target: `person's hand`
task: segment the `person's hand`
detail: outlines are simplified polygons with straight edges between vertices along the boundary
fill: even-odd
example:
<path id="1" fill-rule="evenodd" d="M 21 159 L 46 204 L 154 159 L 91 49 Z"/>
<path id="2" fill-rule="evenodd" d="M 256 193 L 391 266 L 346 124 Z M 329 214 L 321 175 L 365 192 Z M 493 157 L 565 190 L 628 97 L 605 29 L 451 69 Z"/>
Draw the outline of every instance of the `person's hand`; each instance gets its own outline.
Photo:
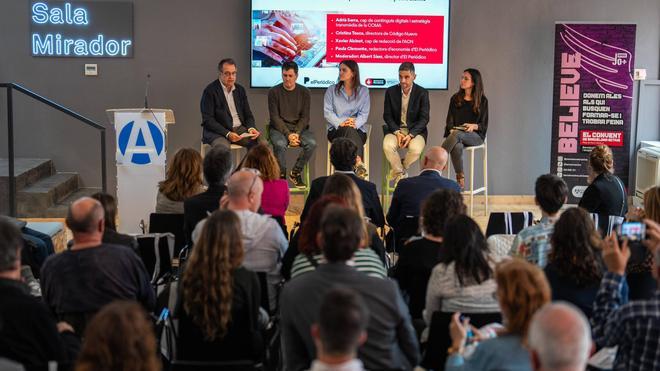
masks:
<path id="1" fill-rule="evenodd" d="M 655 253 L 656 249 L 660 249 L 660 225 L 654 221 L 649 219 L 643 219 L 646 226 L 646 231 L 647 239 L 643 243 L 646 248 L 650 251 Z"/>
<path id="2" fill-rule="evenodd" d="M 294 147 L 296 147 L 300 145 L 300 141 L 299 136 L 297 133 L 290 133 L 288 136 L 288 138 L 289 146 Z"/>
<path id="3" fill-rule="evenodd" d="M 641 221 L 645 216 L 644 210 L 643 209 L 638 207 L 633 207 L 635 208 L 631 208 L 625 216 L 626 221 L 627 220 L 634 221 Z"/>
<path id="4" fill-rule="evenodd" d="M 234 143 L 240 141 L 241 139 L 240 135 L 236 134 L 238 133 L 230 132 L 227 137 L 228 140 L 232 143 Z"/>
<path id="5" fill-rule="evenodd" d="M 285 60 L 289 60 L 296 56 L 298 52 L 298 47 L 296 41 L 293 37 L 282 24 L 275 23 L 262 25 L 259 29 L 255 30 L 254 42 L 253 49 L 267 55 L 278 63 L 282 64 Z"/>
<path id="6" fill-rule="evenodd" d="M 260 132 L 255 128 L 249 128 L 248 131 L 249 134 L 252 134 L 252 140 L 256 140 L 260 135 Z"/>
<path id="7" fill-rule="evenodd" d="M 396 130 L 398 131 L 394 132 L 395 135 L 397 140 L 397 144 L 400 149 L 402 146 L 402 140 L 405 136 L 406 135 L 402 134 L 400 130 Z"/>
<path id="8" fill-rule="evenodd" d="M 459 354 L 461 352 L 465 344 L 467 337 L 467 330 L 469 326 L 469 319 L 465 319 L 461 322 L 460 318 L 462 313 L 458 312 L 455 312 L 452 317 L 449 328 L 452 341 L 452 347 L 459 350 Z"/>
<path id="9" fill-rule="evenodd" d="M 608 270 L 613 273 L 620 275 L 624 275 L 626 266 L 631 254 L 628 244 L 627 238 L 624 238 L 623 242 L 620 246 L 616 232 L 614 230 L 612 234 L 603 240 L 602 247 L 603 260 Z"/>
<path id="10" fill-rule="evenodd" d="M 465 124 L 466 132 L 473 132 L 479 129 L 478 124 Z"/>
<path id="11" fill-rule="evenodd" d="M 355 127 L 354 120 L 353 118 L 348 118 L 338 126 L 342 127 Z"/>
<path id="12" fill-rule="evenodd" d="M 73 328 L 69 323 L 62 321 L 61 321 L 56 324 L 56 325 L 58 333 L 69 332 L 75 333 L 74 329 Z"/>
<path id="13" fill-rule="evenodd" d="M 409 145 L 412 139 L 412 136 L 406 134 L 402 140 L 400 147 L 403 148 L 408 148 Z"/>

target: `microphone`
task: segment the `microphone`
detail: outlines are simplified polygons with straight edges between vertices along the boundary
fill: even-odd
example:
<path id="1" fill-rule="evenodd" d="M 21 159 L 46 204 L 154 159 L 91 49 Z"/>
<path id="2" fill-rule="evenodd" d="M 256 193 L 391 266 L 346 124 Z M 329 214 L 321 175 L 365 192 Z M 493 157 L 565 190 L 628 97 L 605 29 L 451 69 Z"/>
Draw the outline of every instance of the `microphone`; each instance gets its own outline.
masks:
<path id="1" fill-rule="evenodd" d="M 151 75 L 147 73 L 146 78 L 147 76 L 145 88 L 144 103 L 144 108 L 149 108 L 148 103 L 148 95 L 150 80 Z"/>

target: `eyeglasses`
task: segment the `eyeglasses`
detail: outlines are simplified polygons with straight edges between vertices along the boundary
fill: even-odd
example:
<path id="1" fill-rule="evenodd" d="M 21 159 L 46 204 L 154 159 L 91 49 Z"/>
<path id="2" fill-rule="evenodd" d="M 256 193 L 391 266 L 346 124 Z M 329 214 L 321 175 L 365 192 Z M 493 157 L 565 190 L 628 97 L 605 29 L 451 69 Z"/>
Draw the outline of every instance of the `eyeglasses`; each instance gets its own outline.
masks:
<path id="1" fill-rule="evenodd" d="M 261 174 L 259 170 L 258 169 L 250 168 L 243 168 L 239 170 L 241 171 L 245 171 L 254 174 L 254 176 L 250 186 L 248 190 L 248 195 L 252 193 L 252 190 L 255 184 L 257 179 L 259 178 Z"/>

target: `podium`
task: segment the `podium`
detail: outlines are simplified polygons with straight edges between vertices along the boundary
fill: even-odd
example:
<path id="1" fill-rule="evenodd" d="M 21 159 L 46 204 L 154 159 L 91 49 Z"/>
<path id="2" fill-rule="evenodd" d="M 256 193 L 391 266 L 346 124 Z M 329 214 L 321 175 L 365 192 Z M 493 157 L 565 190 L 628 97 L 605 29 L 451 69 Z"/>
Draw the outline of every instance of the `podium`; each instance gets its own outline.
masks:
<path id="1" fill-rule="evenodd" d="M 173 111 L 168 109 L 137 108 L 139 109 L 111 109 L 105 110 L 116 131 L 117 200 L 119 221 L 117 230 L 122 233 L 133 234 L 142 233 L 141 225 L 148 223 L 149 215 L 155 211 L 156 199 L 158 192 L 158 183 L 165 179 L 166 172 L 167 126 L 175 123 Z"/>

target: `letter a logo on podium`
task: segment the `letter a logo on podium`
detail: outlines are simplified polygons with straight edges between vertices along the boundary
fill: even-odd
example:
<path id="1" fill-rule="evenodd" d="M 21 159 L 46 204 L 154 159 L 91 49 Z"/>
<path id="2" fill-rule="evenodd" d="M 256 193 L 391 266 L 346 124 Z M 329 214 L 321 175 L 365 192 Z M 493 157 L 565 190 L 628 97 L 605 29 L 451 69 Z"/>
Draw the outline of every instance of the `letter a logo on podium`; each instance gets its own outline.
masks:
<path id="1" fill-rule="evenodd" d="M 164 164 L 165 160 L 164 151 L 164 147 L 165 139 L 163 131 L 159 126 L 148 120 L 134 120 L 126 123 L 120 130 L 117 137 L 117 162 L 120 164 L 133 164 L 137 165 Z"/>

